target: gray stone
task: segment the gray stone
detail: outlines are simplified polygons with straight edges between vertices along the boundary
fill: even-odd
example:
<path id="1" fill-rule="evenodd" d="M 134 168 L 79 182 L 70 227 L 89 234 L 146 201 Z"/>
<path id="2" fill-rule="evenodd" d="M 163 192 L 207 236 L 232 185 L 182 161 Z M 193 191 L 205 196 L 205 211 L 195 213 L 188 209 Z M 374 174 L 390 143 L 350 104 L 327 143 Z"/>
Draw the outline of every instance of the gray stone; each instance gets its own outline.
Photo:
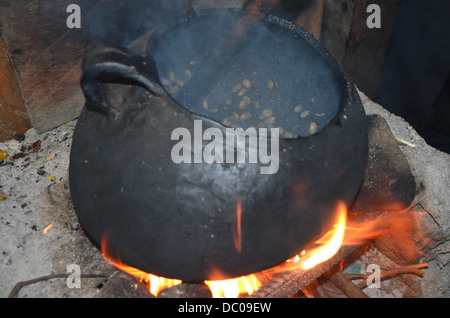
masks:
<path id="1" fill-rule="evenodd" d="M 352 206 L 352 210 L 357 211 L 371 212 L 383 210 L 401 210 L 409 206 L 416 194 L 416 184 L 406 157 L 401 151 L 397 141 L 391 132 L 387 123 L 380 115 L 369 115 L 367 118 L 369 130 L 369 147 L 367 168 L 363 182 L 356 199 Z"/>

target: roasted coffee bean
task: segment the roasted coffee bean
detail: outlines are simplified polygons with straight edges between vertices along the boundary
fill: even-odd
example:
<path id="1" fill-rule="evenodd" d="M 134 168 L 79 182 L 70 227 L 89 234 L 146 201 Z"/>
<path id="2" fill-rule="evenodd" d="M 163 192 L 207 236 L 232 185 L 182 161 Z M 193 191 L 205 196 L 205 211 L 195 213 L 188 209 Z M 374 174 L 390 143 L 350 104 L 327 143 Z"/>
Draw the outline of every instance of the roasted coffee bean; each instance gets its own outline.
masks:
<path id="1" fill-rule="evenodd" d="M 169 93 L 172 95 L 174 95 L 180 91 L 180 87 L 176 86 L 172 86 L 171 88 L 170 86 Z"/>
<path id="2" fill-rule="evenodd" d="M 247 93 L 247 89 L 246 88 L 242 88 L 238 93 L 238 96 L 242 96 L 246 94 Z"/>
<path id="3" fill-rule="evenodd" d="M 251 82 L 249 81 L 251 80 L 245 79 L 244 79 L 242 83 L 242 84 L 246 89 L 250 89 L 252 86 Z"/>
<path id="4" fill-rule="evenodd" d="M 269 125 L 273 125 L 275 123 L 276 119 L 276 118 L 272 116 L 272 117 L 267 118 L 265 121 L 265 123 Z"/>
<path id="5" fill-rule="evenodd" d="M 176 85 L 181 88 L 184 87 L 184 81 L 176 79 L 175 82 Z"/>
<path id="6" fill-rule="evenodd" d="M 309 116 L 311 112 L 309 111 L 305 111 L 301 113 L 301 118 L 305 118 Z"/>
<path id="7" fill-rule="evenodd" d="M 242 84 L 239 84 L 235 86 L 232 90 L 233 93 L 235 93 L 239 92 L 242 88 Z"/>
<path id="8" fill-rule="evenodd" d="M 244 121 L 249 119 L 253 116 L 252 115 L 250 112 L 246 112 L 248 113 L 245 113 L 240 116 L 240 120 Z"/>
<path id="9" fill-rule="evenodd" d="M 312 121 L 309 128 L 309 132 L 311 135 L 317 132 L 317 123 L 313 122 Z"/>
<path id="10" fill-rule="evenodd" d="M 263 111 L 264 118 L 265 117 L 271 117 L 273 113 L 274 112 L 270 109 L 267 109 Z"/>

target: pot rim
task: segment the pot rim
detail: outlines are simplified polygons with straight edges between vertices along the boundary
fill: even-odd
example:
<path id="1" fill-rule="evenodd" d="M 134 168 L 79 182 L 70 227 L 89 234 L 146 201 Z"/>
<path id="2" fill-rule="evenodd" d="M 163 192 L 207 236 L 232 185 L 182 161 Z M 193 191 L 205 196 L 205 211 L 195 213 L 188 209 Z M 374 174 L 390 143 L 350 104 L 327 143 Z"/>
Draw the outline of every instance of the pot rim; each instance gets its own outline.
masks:
<path id="1" fill-rule="evenodd" d="M 349 76 L 342 66 L 330 52 L 312 35 L 302 27 L 282 18 L 272 15 L 268 15 L 262 19 L 265 23 L 277 25 L 293 31 L 301 36 L 301 37 L 325 62 L 334 75 L 340 94 L 340 102 L 336 113 L 321 130 L 316 133 L 304 137 L 296 135 L 292 138 L 287 138 L 281 135 L 278 138 L 288 141 L 299 140 L 305 140 L 319 136 L 324 132 L 344 118 L 347 106 L 351 105 L 352 96 L 356 96 L 355 100 L 361 104 L 359 97 L 354 94 L 354 86 Z M 180 25 L 195 19 L 216 14 L 223 14 L 223 12 L 228 12 L 236 16 L 244 10 L 236 8 L 214 8 L 209 9 L 198 10 L 196 13 L 192 13 L 179 19 L 172 23 L 169 23 L 155 30 L 148 40 L 146 47 L 146 59 L 150 58 L 150 48 L 158 43 L 159 39 L 165 34 Z M 174 99 L 168 91 L 161 84 L 161 87 L 180 109 L 187 113 L 192 117 L 212 122 L 223 130 L 233 127 L 224 125 L 223 123 L 212 117 L 193 112 Z M 259 133 L 257 129 L 257 135 L 259 138 Z M 154 61 L 156 67 L 156 62 Z"/>

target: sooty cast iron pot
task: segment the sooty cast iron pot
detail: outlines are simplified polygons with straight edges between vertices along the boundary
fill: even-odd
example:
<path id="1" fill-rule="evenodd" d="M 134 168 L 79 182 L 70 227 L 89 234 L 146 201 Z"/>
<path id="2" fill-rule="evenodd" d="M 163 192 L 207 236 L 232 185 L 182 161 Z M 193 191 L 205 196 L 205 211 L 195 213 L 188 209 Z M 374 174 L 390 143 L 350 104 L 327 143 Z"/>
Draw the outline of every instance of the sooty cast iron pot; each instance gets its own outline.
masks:
<path id="1" fill-rule="evenodd" d="M 218 76 L 206 97 L 196 92 L 183 91 L 183 81 L 187 83 L 206 52 L 214 46 L 214 38 L 222 37 L 239 16 L 239 11 L 227 11 L 226 19 L 215 11 L 189 18 L 154 35 L 148 46 L 148 56 L 144 58 L 130 49 L 104 46 L 95 48 L 87 54 L 83 68 L 82 86 L 87 102 L 78 122 L 73 139 L 70 164 L 70 188 L 77 215 L 83 228 L 97 246 L 106 238 L 108 253 L 130 266 L 160 276 L 192 282 L 241 276 L 278 265 L 296 254 L 331 228 L 335 220 L 335 206 L 339 200 L 351 205 L 363 179 L 367 156 L 367 131 L 364 111 L 356 90 L 338 63 L 304 30 L 283 20 L 270 16 L 262 20 L 249 34 L 236 54 L 217 71 Z M 181 139 L 172 140 L 172 133 L 178 128 L 186 128 L 194 136 L 194 120 L 202 120 L 202 129 L 215 128 L 226 136 L 226 128 L 233 127 L 279 128 L 279 167 L 275 174 L 261 174 L 262 163 L 185 163 L 175 164 L 170 154 Z M 184 151 L 194 158 L 194 147 Z M 202 140 L 202 150 L 212 142 Z M 185 36 L 190 36 L 194 44 L 189 46 Z"/>

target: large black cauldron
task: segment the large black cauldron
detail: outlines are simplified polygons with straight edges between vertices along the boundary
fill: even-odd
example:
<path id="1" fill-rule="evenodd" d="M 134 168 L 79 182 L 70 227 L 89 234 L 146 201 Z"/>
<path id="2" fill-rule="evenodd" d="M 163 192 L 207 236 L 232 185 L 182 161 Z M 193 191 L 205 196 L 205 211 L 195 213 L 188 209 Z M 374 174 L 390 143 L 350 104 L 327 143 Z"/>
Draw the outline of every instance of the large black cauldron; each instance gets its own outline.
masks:
<path id="1" fill-rule="evenodd" d="M 70 188 L 77 215 L 81 224 L 96 245 L 106 238 L 108 252 L 130 266 L 160 276 L 192 282 L 221 278 L 242 276 L 277 265 L 296 254 L 331 228 L 335 220 L 335 208 L 339 200 L 351 205 L 363 179 L 367 156 L 367 131 L 364 111 L 356 90 L 338 63 L 304 29 L 270 15 L 254 26 L 233 56 L 218 67 L 214 81 L 209 81 L 197 92 L 187 83 L 199 73 L 204 56 L 226 32 L 239 16 L 239 11 L 213 12 L 197 15 L 154 34 L 149 43 L 147 57 L 140 56 L 129 49 L 113 47 L 97 47 L 89 52 L 84 63 L 82 85 L 87 101 L 74 133 L 70 165 Z M 279 129 L 280 136 L 259 134 L 258 143 L 278 140 L 279 158 L 276 169 L 264 174 L 260 168 L 269 166 L 266 160 L 250 163 L 249 157 L 252 147 L 247 138 L 245 163 L 208 163 L 199 155 L 197 133 L 212 128 L 226 136 L 226 129 L 231 127 Z M 172 134 L 182 127 L 192 135 L 192 146 L 180 150 L 181 134 Z M 211 138 L 200 140 L 202 152 L 213 142 Z M 192 163 L 175 162 L 183 155 L 192 159 Z"/>

